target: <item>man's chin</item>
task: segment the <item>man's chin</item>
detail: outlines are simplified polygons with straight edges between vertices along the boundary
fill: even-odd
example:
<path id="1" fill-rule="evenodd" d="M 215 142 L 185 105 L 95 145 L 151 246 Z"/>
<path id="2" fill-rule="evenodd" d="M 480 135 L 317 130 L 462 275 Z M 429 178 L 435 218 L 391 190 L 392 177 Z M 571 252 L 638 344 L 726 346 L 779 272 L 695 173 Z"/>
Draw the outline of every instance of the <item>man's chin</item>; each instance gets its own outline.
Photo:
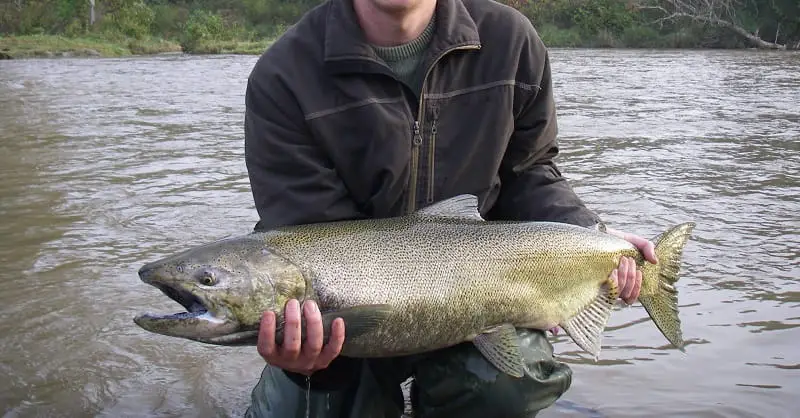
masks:
<path id="1" fill-rule="evenodd" d="M 376 7 L 380 11 L 389 15 L 401 17 L 416 9 L 420 4 L 428 0 L 371 0 Z"/>

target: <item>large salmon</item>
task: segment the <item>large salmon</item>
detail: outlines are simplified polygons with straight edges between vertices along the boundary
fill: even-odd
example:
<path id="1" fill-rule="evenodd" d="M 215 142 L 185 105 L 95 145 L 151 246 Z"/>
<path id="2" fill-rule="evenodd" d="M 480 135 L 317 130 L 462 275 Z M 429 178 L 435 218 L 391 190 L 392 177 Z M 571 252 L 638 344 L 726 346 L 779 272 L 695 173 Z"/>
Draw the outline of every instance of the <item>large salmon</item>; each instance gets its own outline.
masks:
<path id="1" fill-rule="evenodd" d="M 346 334 L 342 355 L 356 357 L 380 357 L 406 355 L 439 349 L 470 340 L 492 364 L 505 373 L 520 377 L 524 369 L 514 328 L 549 329 L 559 324 L 579 346 L 597 358 L 601 345 L 601 336 L 619 293 L 609 276 L 624 255 L 635 258 L 643 276 L 639 300 L 668 341 L 680 349 L 683 343 L 675 286 L 684 247 L 695 225 L 690 222 L 673 227 L 654 240 L 659 264 L 649 264 L 632 244 L 606 232 L 562 223 L 487 221 L 478 213 L 476 196 L 460 195 L 434 204 L 409 215 L 391 218 L 322 223 L 283 227 L 206 244 L 143 266 L 139 272 L 141 278 L 184 306 L 188 311 L 172 315 L 143 314 L 134 319 L 140 327 L 156 333 L 220 345 L 255 344 L 262 311 L 276 311 L 279 322 L 287 299 L 317 300 L 327 331 L 335 317 L 344 318 Z"/>

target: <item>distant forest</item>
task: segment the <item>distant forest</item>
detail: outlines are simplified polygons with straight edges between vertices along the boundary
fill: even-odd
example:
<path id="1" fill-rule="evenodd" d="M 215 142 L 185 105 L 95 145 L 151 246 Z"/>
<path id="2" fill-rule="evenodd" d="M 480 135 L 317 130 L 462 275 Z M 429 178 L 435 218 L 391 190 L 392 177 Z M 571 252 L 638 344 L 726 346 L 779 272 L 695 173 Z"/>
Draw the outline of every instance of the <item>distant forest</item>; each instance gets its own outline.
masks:
<path id="1" fill-rule="evenodd" d="M 499 0 L 523 12 L 533 23 L 547 44 L 554 47 L 741 48 L 800 49 L 800 0 Z M 31 36 L 58 35 L 69 38 L 92 37 L 106 39 L 157 39 L 175 42 L 186 52 L 196 51 L 209 43 L 230 41 L 257 42 L 277 37 L 304 13 L 323 0 L 5 0 L 0 7 L 0 36 Z"/>

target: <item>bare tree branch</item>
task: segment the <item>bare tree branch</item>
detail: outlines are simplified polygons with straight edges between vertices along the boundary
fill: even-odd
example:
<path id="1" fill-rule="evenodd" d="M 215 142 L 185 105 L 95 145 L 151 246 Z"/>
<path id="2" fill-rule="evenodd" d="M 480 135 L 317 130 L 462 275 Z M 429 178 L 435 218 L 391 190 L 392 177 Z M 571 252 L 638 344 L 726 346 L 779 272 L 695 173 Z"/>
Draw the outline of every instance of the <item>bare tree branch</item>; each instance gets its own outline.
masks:
<path id="1" fill-rule="evenodd" d="M 663 15 L 655 20 L 654 24 L 662 25 L 666 22 L 672 22 L 683 19 L 714 25 L 728 29 L 747 40 L 758 48 L 771 49 L 786 49 L 785 45 L 778 44 L 776 35 L 776 42 L 770 42 L 762 39 L 758 34 L 758 29 L 753 33 L 736 23 L 736 10 L 743 0 L 642 0 L 634 6 L 640 10 L 653 10 L 659 12 Z"/>

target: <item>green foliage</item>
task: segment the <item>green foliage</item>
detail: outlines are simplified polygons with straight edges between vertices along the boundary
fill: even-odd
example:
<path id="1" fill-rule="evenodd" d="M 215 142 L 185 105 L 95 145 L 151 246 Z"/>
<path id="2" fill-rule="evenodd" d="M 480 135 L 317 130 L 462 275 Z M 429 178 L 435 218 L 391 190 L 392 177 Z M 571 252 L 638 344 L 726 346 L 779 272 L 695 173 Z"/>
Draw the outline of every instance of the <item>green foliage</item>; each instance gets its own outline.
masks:
<path id="1" fill-rule="evenodd" d="M 615 36 L 622 33 L 627 28 L 633 26 L 637 19 L 633 11 L 626 8 L 625 3 L 615 0 L 589 0 L 580 2 L 572 11 L 572 21 L 584 35 L 596 35 L 604 32 L 607 36 Z"/>
<path id="2" fill-rule="evenodd" d="M 195 10 L 190 15 L 185 27 L 185 35 L 192 40 L 198 40 L 218 39 L 224 35 L 224 24 L 222 18 L 217 14 L 203 10 Z"/>
<path id="3" fill-rule="evenodd" d="M 151 24 L 151 34 L 157 36 L 163 36 L 164 38 L 171 39 L 177 38 L 181 33 L 189 17 L 189 12 L 187 9 L 164 4 L 156 4 L 151 7 L 153 11 L 153 20 Z"/>
<path id="4" fill-rule="evenodd" d="M 35 34 L 60 33 L 78 17 L 88 5 L 85 1 L 75 0 L 50 0 L 28 1 L 23 0 L 19 9 L 14 1 L 6 1 L 0 4 L 0 33 Z"/>
<path id="5" fill-rule="evenodd" d="M 178 42 L 185 51 L 202 53 L 237 52 L 257 53 L 309 10 L 326 0 L 96 0 L 95 23 L 91 25 L 89 0 L 0 0 L 0 35 L 61 35 L 72 38 L 102 38 L 140 53 L 168 48 Z M 729 30 L 687 19 L 657 25 L 652 22 L 661 16 L 658 11 L 638 9 L 633 4 L 644 2 L 659 3 L 655 0 L 499 0 L 519 10 L 531 20 L 549 47 L 736 47 L 749 46 L 742 37 Z M 758 33 L 763 39 L 800 48 L 800 3 L 796 0 L 736 0 L 730 18 L 747 30 Z M 163 46 L 153 38 L 168 41 Z"/>
<path id="6" fill-rule="evenodd" d="M 116 32 L 130 38 L 138 39 L 142 39 L 150 34 L 150 29 L 155 17 L 154 11 L 141 0 L 125 0 L 119 6 L 104 22 L 103 26 L 106 31 L 110 33 Z"/>
<path id="7" fill-rule="evenodd" d="M 543 41 L 547 45 L 556 45 L 562 47 L 579 47 L 583 45 L 583 42 L 581 36 L 576 29 L 563 29 L 551 24 L 544 24 L 538 27 L 538 32 Z"/>
<path id="8" fill-rule="evenodd" d="M 241 0 L 241 12 L 253 23 L 259 23 L 265 25 L 276 25 L 290 23 L 297 21 L 303 14 L 322 1 L 317 0 Z"/>
<path id="9" fill-rule="evenodd" d="M 247 30 L 244 25 L 236 21 L 226 21 L 220 14 L 198 9 L 191 12 L 180 37 L 180 43 L 185 52 L 195 52 L 218 53 L 225 49 L 223 46 L 240 41 L 249 42 L 254 36 L 253 32 Z M 216 45 L 217 47 L 211 49 L 210 45 Z"/>
<path id="10" fill-rule="evenodd" d="M 203 10 L 195 10 L 190 14 L 180 41 L 182 47 L 187 51 L 193 51 L 201 42 L 216 41 L 221 40 L 224 34 L 224 24 L 220 15 Z"/>

